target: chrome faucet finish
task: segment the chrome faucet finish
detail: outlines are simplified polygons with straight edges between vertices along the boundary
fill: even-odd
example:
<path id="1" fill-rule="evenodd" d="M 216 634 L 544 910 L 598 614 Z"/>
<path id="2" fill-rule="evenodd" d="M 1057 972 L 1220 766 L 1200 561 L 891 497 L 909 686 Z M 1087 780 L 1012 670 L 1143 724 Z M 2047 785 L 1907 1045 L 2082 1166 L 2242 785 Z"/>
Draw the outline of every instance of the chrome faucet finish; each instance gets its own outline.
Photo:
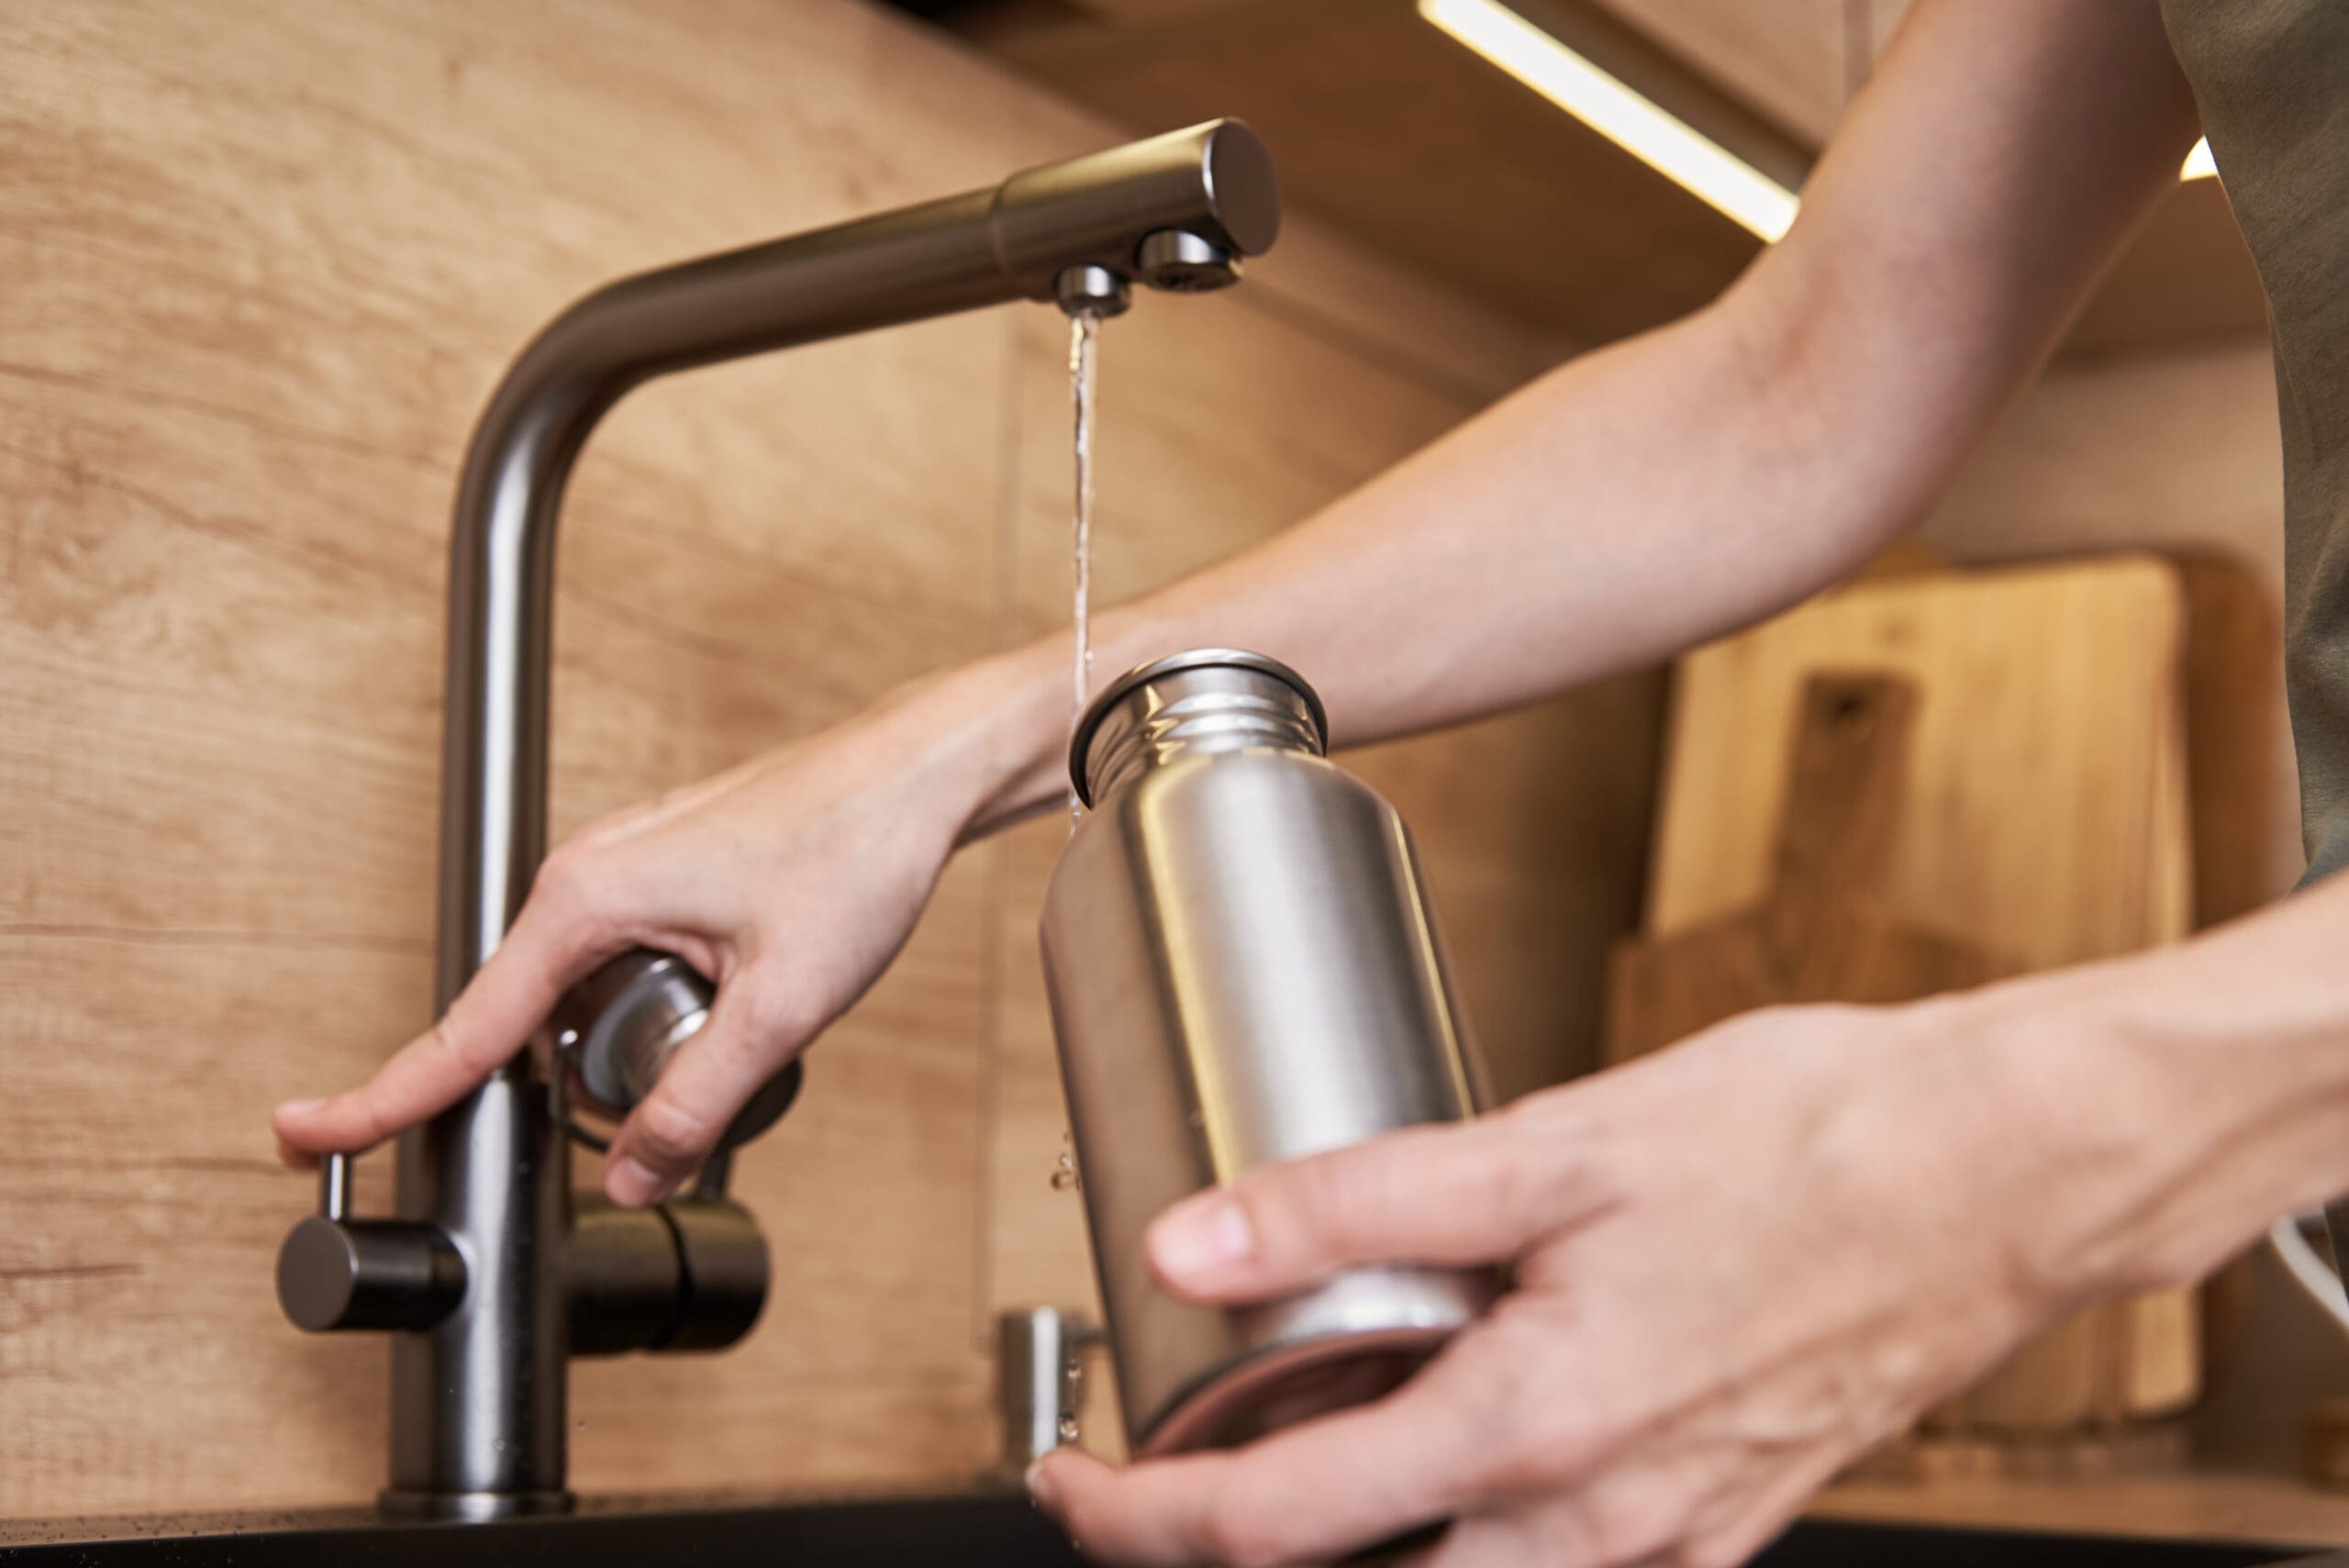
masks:
<path id="1" fill-rule="evenodd" d="M 1281 204 L 1270 155 L 1246 125 L 1225 119 L 1016 174 L 999 185 L 627 278 L 582 298 L 541 330 L 508 371 L 476 427 L 457 494 L 451 540 L 436 1005 L 447 1006 L 495 950 L 523 901 L 545 852 L 551 614 L 557 520 L 567 477 L 596 424 L 627 392 L 657 376 L 817 340 L 1016 300 L 1056 301 L 1068 311 L 1120 309 L 1133 284 L 1180 293 L 1229 284 L 1277 235 Z M 744 1332 L 764 1282 L 764 1249 L 742 1211 L 708 1191 L 658 1214 L 621 1215 L 570 1195 L 567 1143 L 526 1055 L 398 1145 L 396 1220 L 356 1221 L 347 1214 L 347 1164 L 329 1160 L 321 1212 L 295 1229 L 279 1275 L 289 1315 L 309 1328 L 395 1327 L 388 1508 L 486 1518 L 565 1507 L 566 1358 L 573 1350 L 707 1347 Z"/>

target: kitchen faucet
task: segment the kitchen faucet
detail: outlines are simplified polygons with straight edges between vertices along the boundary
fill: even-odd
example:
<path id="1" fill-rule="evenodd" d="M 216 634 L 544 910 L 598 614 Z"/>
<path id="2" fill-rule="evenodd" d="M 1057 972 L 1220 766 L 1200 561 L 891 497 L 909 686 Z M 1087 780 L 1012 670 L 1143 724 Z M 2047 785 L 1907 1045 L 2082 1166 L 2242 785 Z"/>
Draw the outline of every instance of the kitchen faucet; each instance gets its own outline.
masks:
<path id="1" fill-rule="evenodd" d="M 652 377 L 773 350 L 1014 300 L 1052 300 L 1073 315 L 1122 310 L 1133 283 L 1176 293 L 1224 286 L 1276 237 L 1281 204 L 1270 155 L 1249 127 L 1228 118 L 1019 173 L 995 186 L 626 278 L 584 296 L 544 328 L 507 373 L 473 434 L 454 507 L 450 580 L 436 1006 L 444 1010 L 492 952 L 520 907 L 545 851 L 551 608 L 557 521 L 564 483 L 594 426 L 624 394 Z M 279 1258 L 278 1288 L 286 1315 L 306 1330 L 392 1330 L 391 1466 L 384 1508 L 444 1518 L 487 1518 L 566 1508 L 567 1357 L 573 1354 L 723 1348 L 747 1334 L 765 1298 L 768 1253 L 753 1220 L 724 1195 L 727 1153 L 715 1157 L 692 1194 L 636 1212 L 570 1190 L 567 1083 L 620 1110 L 707 1011 L 707 984 L 674 957 L 639 951 L 614 961 L 568 998 L 553 1022 L 561 1057 L 545 1083 L 523 1052 L 469 1096 L 398 1140 L 395 1219 L 353 1218 L 347 1155 L 322 1162 L 319 1212 L 294 1228 Z M 729 1131 L 734 1140 L 777 1117 L 798 1084 L 795 1062 Z"/>

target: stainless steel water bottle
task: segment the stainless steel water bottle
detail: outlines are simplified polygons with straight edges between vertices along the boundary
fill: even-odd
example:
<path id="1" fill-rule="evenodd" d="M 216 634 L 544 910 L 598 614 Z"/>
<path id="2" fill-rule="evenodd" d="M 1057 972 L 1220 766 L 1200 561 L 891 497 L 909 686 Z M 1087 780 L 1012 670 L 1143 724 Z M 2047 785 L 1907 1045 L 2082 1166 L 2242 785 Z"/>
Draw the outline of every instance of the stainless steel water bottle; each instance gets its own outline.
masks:
<path id="1" fill-rule="evenodd" d="M 1328 726 L 1317 695 L 1292 669 L 1252 652 L 1205 649 L 1144 664 L 1113 683 L 1089 706 L 1072 740 L 1071 773 L 1088 806 L 1058 863 L 1042 906 L 1042 953 L 1091 1239 L 1130 1445 L 1143 1456 L 1230 1444 L 1389 1391 L 1490 1302 L 1496 1284 L 1490 1273 L 1414 1267 L 1355 1268 L 1297 1296 L 1241 1310 L 1208 1309 L 1171 1297 L 1147 1273 L 1141 1239 L 1151 1220 L 1175 1200 L 1262 1165 L 1342 1146 L 1412 1124 L 1457 1120 L 1474 1113 L 1476 1077 L 1407 828 L 1384 798 L 1325 759 Z"/>

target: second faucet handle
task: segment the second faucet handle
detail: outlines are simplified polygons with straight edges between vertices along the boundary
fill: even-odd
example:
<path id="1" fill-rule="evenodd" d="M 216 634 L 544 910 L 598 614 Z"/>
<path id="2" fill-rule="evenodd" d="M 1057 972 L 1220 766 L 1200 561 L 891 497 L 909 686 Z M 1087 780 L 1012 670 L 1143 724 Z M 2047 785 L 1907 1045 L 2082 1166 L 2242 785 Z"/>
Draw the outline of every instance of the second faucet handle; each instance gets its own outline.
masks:
<path id="1" fill-rule="evenodd" d="M 606 1116 L 622 1118 L 650 1094 L 676 1051 L 706 1025 L 716 994 L 711 983 L 677 955 L 640 947 L 620 954 L 589 974 L 557 1002 L 551 1018 L 560 1107 L 574 1094 Z M 805 1073 L 796 1058 L 763 1084 L 723 1132 L 700 1184 L 706 1195 L 722 1192 L 731 1151 L 772 1128 L 796 1097 Z M 566 1119 L 571 1134 L 596 1147 L 603 1141 Z"/>

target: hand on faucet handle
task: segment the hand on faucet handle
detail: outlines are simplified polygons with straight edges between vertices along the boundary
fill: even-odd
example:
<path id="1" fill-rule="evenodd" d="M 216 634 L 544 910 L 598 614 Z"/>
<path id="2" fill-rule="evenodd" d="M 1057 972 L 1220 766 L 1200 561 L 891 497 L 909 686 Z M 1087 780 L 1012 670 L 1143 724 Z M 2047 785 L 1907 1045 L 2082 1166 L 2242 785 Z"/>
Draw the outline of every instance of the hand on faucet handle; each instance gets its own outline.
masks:
<path id="1" fill-rule="evenodd" d="M 273 1127 L 289 1162 L 369 1147 L 451 1106 L 518 1054 L 568 988 L 614 955 L 638 945 L 677 954 L 718 986 L 708 1023 L 680 1048 L 652 1091 L 627 1118 L 612 1140 L 604 1185 L 615 1202 L 634 1207 L 667 1195 L 701 1164 L 742 1105 L 874 982 L 907 938 L 959 836 L 1006 788 L 1005 737 L 974 730 L 971 703 L 1006 695 L 984 669 L 921 688 L 918 695 L 586 828 L 548 858 L 507 936 L 440 1019 L 386 1062 L 364 1085 L 330 1097 L 280 1105 Z"/>

